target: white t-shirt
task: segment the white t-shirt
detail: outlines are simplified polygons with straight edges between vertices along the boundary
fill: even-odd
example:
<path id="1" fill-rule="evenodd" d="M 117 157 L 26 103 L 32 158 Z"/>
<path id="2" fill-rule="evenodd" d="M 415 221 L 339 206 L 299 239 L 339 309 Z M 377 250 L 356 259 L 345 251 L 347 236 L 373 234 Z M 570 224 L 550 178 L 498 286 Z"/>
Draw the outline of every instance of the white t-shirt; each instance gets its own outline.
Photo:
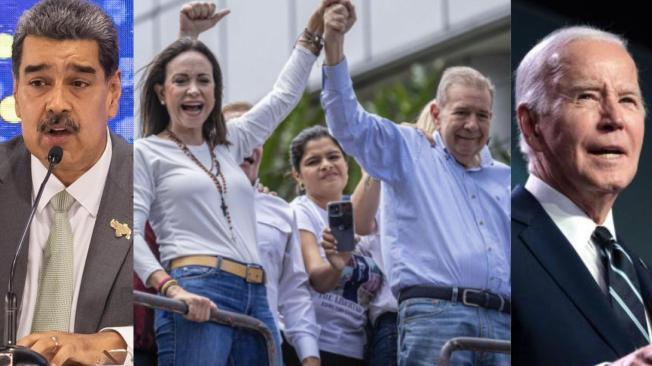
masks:
<path id="1" fill-rule="evenodd" d="M 233 229 L 232 234 L 228 222 L 221 209 L 220 195 L 212 179 L 181 151 L 173 141 L 152 136 L 134 141 L 134 270 L 145 284 L 152 273 L 163 268 L 151 252 L 144 239 L 145 224 L 148 219 L 156 235 L 163 265 L 177 257 L 192 255 L 218 255 L 244 262 L 260 264 L 256 243 L 256 223 L 254 209 L 254 193 L 248 180 L 238 165 L 255 148 L 262 145 L 275 128 L 292 110 L 303 94 L 311 68 L 316 58 L 312 53 L 298 46 L 293 51 L 271 91 L 248 112 L 227 124 L 229 146 L 219 145 L 214 150 L 225 178 L 227 191 L 225 198 L 230 213 Z M 207 168 L 211 166 L 208 148 L 206 143 L 198 146 L 188 146 L 192 153 Z"/>
<path id="2" fill-rule="evenodd" d="M 319 342 L 320 350 L 359 359 L 364 357 L 366 311 L 369 304 L 361 305 L 366 301 L 358 296 L 345 295 L 343 287 L 339 287 L 323 295 L 311 288 L 311 293 L 318 323 L 321 327 Z M 322 233 L 328 222 L 327 212 L 304 195 L 296 198 L 290 203 L 296 214 L 298 229 L 307 231 L 315 235 L 318 244 L 321 240 Z M 327 261 L 323 248 L 319 246 L 319 252 L 322 258 Z"/>
<path id="3" fill-rule="evenodd" d="M 233 225 L 234 243 L 228 222 L 220 208 L 221 202 L 220 194 L 212 179 L 185 155 L 175 142 L 153 135 L 135 142 L 135 166 L 139 167 L 135 175 L 137 193 L 135 204 L 148 202 L 150 206 L 148 219 L 157 237 L 161 262 L 165 267 L 170 260 L 181 256 L 196 255 L 211 255 L 227 257 L 246 263 L 260 263 L 256 245 L 254 199 L 251 184 L 226 146 L 220 145 L 215 148 L 216 155 L 226 182 L 227 192 L 224 198 L 230 214 Z M 146 255 L 137 250 L 135 267 L 139 274 L 144 272 L 142 279 L 146 280 L 158 263 L 146 246 Z M 206 168 L 211 166 L 208 145 L 206 143 L 196 146 L 187 146 L 193 154 Z M 139 221 L 144 221 L 138 210 Z"/>

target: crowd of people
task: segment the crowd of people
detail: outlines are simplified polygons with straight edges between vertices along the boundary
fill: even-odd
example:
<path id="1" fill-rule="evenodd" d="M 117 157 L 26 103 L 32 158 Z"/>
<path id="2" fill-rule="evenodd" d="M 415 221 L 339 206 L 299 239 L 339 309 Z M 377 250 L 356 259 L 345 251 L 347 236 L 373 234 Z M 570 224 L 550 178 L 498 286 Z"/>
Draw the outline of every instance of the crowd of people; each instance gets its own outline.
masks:
<path id="1" fill-rule="evenodd" d="M 545 37 L 520 61 L 515 80 L 516 120 L 529 173 L 528 182 L 511 190 L 510 167 L 494 159 L 487 145 L 493 116 L 494 86 L 489 78 L 469 66 L 451 66 L 443 71 L 434 98 L 425 105 L 415 124 L 401 124 L 366 111 L 357 100 L 344 51 L 345 36 L 357 19 L 351 0 L 322 0 L 310 16 L 271 91 L 256 103 L 239 102 L 223 105 L 223 78 L 217 56 L 198 37 L 230 13 L 210 3 L 194 2 L 181 7 L 179 37 L 147 65 L 139 91 L 141 136 L 132 148 L 105 125 L 117 112 L 121 83 L 115 26 L 102 9 L 83 0 L 42 0 L 21 16 L 12 45 L 14 95 L 24 134 L 0 145 L 0 222 L 2 251 L 16 256 L 1 255 L 0 279 L 9 281 L 8 316 L 0 319 L 4 342 L 0 356 L 30 357 L 33 364 L 130 364 L 134 344 L 136 365 L 433 365 L 441 358 L 443 345 L 454 337 L 471 337 L 497 341 L 503 352 L 459 351 L 449 357 L 454 365 L 541 365 L 651 364 L 652 279 L 646 262 L 628 248 L 617 233 L 612 208 L 618 196 L 635 178 L 642 147 L 646 112 L 635 63 L 622 37 L 588 26 L 562 28 Z M 270 192 L 258 180 L 265 142 L 301 100 L 312 68 L 323 51 L 321 103 L 327 124 L 307 127 L 293 138 L 287 149 L 297 195 L 290 203 Z M 152 320 L 139 309 L 132 318 L 132 274 L 139 287 L 186 304 L 186 314 L 157 310 Z M 329 203 L 349 208 L 356 228 L 351 250 L 341 248 L 329 219 Z M 256 331 L 209 321 L 220 311 L 244 315 L 269 329 L 272 338 L 266 344 Z M 352 159 L 364 172 L 354 191 L 346 192 Z"/>
<path id="2" fill-rule="evenodd" d="M 342 51 L 344 36 L 356 21 L 355 7 L 347 0 L 323 0 L 309 19 L 272 90 L 256 104 L 240 102 L 222 106 L 222 76 L 217 58 L 197 37 L 229 13 L 209 3 L 188 3 L 180 10 L 180 36 L 147 66 L 141 91 L 142 138 L 134 142 L 134 179 L 135 271 L 146 286 L 189 305 L 186 316 L 157 310 L 154 323 L 158 364 L 257 364 L 266 354 L 265 345 L 256 333 L 207 322 L 212 310 L 229 310 L 259 319 L 272 331 L 278 365 L 379 365 L 431 363 L 437 360 L 440 348 L 449 338 L 467 335 L 509 340 L 509 264 L 508 260 L 509 168 L 491 158 L 486 146 L 492 111 L 493 86 L 488 79 L 472 68 L 452 68 L 446 71 L 435 99 L 426 105 L 416 125 L 402 126 L 358 110 Z M 308 127 L 295 136 L 288 149 L 297 195 L 291 203 L 259 189 L 258 170 L 263 154 L 262 145 L 297 104 L 306 87 L 308 76 L 323 47 L 325 56 L 322 102 L 329 128 L 322 125 Z M 444 223 L 432 230 L 423 222 L 440 214 L 447 201 L 461 192 L 456 182 L 467 170 L 480 202 L 496 212 L 487 215 L 486 224 L 476 222 L 469 207 L 453 208 L 457 222 Z M 328 202 L 352 201 L 357 243 L 353 252 L 337 251 L 337 242 L 329 227 Z M 448 303 L 454 288 L 461 300 L 454 302 L 460 324 L 450 325 L 451 318 L 441 318 L 426 304 Z M 351 196 L 346 194 L 350 154 L 367 172 Z M 495 251 L 486 255 L 487 264 L 468 272 L 466 255 L 481 253 L 486 240 L 497 241 Z M 472 238 L 454 232 L 449 224 L 473 225 Z M 149 224 L 156 236 L 155 256 L 144 238 Z M 481 354 L 489 364 L 504 364 L 508 356 Z M 444 163 L 437 177 L 426 176 L 426 165 Z M 457 244 L 476 241 L 476 247 L 468 245 L 458 254 Z M 456 191 L 435 189 L 434 179 Z M 449 329 L 433 338 L 432 329 Z M 484 305 L 478 302 L 487 295 L 492 301 Z M 491 322 L 488 333 L 480 324 Z"/>

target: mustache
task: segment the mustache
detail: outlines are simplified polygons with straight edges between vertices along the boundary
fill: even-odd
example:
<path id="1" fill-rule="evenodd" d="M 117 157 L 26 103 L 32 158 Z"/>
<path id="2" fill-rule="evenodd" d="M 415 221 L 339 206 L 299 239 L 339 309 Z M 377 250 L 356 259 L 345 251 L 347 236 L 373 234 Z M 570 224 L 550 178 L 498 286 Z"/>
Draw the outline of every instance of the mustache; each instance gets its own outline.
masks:
<path id="1" fill-rule="evenodd" d="M 37 131 L 40 133 L 47 133 L 51 132 L 55 128 L 59 128 L 63 127 L 66 131 L 71 133 L 75 133 L 79 132 L 80 128 L 79 124 L 66 112 L 62 113 L 50 114 L 40 121 L 37 127 Z"/>

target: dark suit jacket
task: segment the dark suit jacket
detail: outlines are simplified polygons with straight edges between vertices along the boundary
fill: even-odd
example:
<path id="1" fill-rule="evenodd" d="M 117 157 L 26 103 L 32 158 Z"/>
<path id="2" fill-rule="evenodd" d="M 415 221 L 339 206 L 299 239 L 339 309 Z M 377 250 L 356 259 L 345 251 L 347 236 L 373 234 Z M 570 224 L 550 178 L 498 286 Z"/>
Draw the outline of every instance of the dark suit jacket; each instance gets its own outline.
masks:
<path id="1" fill-rule="evenodd" d="M 105 327 L 125 326 L 133 324 L 132 307 L 132 271 L 133 265 L 132 242 L 124 237 L 116 238 L 114 230 L 109 225 L 112 218 L 133 228 L 132 218 L 133 192 L 132 147 L 117 135 L 111 134 L 112 144 L 112 158 L 94 229 L 92 235 L 81 284 L 76 311 L 75 333 L 94 333 Z M 0 293 L 4 299 L 11 263 L 31 208 L 32 186 L 30 166 L 30 155 L 25 146 L 21 136 L 0 145 Z M 18 302 L 22 300 L 26 270 L 28 247 L 28 238 L 17 263 L 14 286 L 17 293 Z M 0 331 L 4 332 L 4 314 L 0 319 Z"/>
<path id="2" fill-rule="evenodd" d="M 607 361 L 614 361 L 637 349 L 617 321 L 606 296 L 601 290 L 571 245 L 531 193 L 518 186 L 512 193 L 512 220 L 511 224 L 512 256 L 512 333 L 513 365 L 593 365 Z M 628 251 L 634 261 L 643 297 L 649 314 L 652 304 L 652 276 L 639 257 Z"/>

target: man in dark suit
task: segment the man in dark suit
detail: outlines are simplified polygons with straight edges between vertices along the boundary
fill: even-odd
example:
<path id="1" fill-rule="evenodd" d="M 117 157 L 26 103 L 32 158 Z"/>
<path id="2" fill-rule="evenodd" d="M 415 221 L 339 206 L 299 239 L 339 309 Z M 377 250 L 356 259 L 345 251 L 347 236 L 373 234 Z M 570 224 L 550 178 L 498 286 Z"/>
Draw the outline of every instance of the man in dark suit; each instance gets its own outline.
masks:
<path id="1" fill-rule="evenodd" d="M 650 316 L 652 308 L 652 278 L 645 263 L 625 247 L 617 234 L 611 210 L 619 193 L 629 185 L 636 173 L 643 140 L 645 110 L 638 81 L 636 65 L 627 50 L 623 38 L 591 27 L 568 27 L 554 32 L 529 51 L 520 64 L 516 74 L 515 95 L 518 126 L 521 133 L 521 148 L 528 161 L 529 177 L 525 187 L 516 187 L 512 193 L 512 335 L 514 365 L 594 365 L 611 361 L 618 365 L 629 365 L 635 360 L 645 365 L 652 364 L 652 347 L 650 343 Z"/>
<path id="2" fill-rule="evenodd" d="M 18 261 L 15 281 L 19 310 L 18 344 L 32 348 L 57 366 L 66 362 L 92 364 L 105 359 L 104 351 L 127 348 L 132 339 L 132 243 L 130 229 L 132 225 L 132 154 L 130 145 L 116 135 L 109 133 L 107 123 L 117 112 L 121 89 L 117 36 L 113 22 L 100 8 L 81 0 L 44 0 L 23 14 L 18 24 L 12 49 L 14 88 L 17 115 L 21 118 L 22 135 L 0 146 L 0 252 L 0 281 L 7 284 L 10 265 L 39 186 L 45 175 L 48 151 L 55 145 L 63 149 L 63 159 L 55 168 L 45 188 L 21 256 Z M 125 351 L 112 356 L 127 358 Z M 4 319 L 0 319 L 0 329 L 5 330 Z"/>

